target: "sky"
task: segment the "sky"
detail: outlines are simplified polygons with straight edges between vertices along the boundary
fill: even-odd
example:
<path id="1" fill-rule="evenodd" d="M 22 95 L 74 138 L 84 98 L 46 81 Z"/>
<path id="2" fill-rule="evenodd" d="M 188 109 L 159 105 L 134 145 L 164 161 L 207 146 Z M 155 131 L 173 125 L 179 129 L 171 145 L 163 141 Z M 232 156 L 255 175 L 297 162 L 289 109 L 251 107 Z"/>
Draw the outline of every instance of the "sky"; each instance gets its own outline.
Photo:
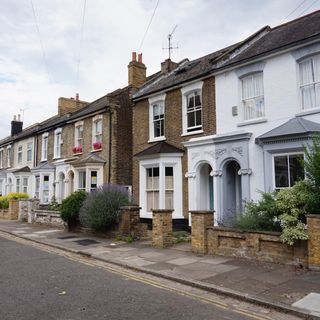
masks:
<path id="1" fill-rule="evenodd" d="M 320 0 L 139 0 L 0 0 L 0 139 L 10 134 L 10 123 L 14 115 L 21 113 L 24 119 L 24 128 L 57 114 L 58 97 L 74 97 L 78 92 L 81 100 L 91 102 L 110 92 L 127 85 L 127 66 L 131 59 L 131 52 L 140 50 L 149 75 L 159 70 L 161 62 L 168 58 L 168 42 L 167 37 L 177 25 L 172 38 L 173 46 L 179 48 L 172 51 L 172 60 L 179 61 L 185 58 L 194 59 L 244 39 L 265 25 L 273 27 L 313 11 L 320 9 Z M 153 15 L 147 34 L 146 31 Z"/>

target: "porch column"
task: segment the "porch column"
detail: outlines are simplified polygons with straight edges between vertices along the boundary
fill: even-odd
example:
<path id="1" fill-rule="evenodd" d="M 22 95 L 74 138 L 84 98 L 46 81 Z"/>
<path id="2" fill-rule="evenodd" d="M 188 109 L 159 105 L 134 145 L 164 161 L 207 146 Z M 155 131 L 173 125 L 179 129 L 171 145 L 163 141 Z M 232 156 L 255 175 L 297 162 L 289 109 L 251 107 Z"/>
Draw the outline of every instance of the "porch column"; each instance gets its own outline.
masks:
<path id="1" fill-rule="evenodd" d="M 320 215 L 307 215 L 308 237 L 309 237 L 308 242 L 308 265 L 310 269 L 316 270 L 320 270 Z"/>
<path id="2" fill-rule="evenodd" d="M 196 253 L 206 254 L 208 250 L 207 235 L 207 227 L 213 226 L 214 210 L 202 210 L 200 211 L 190 211 L 191 215 L 191 219 L 192 223 L 191 228 L 192 233 L 191 237 L 192 251 Z"/>
<path id="3" fill-rule="evenodd" d="M 152 245 L 156 247 L 164 248 L 169 246 L 172 245 L 173 241 L 172 236 L 172 214 L 173 210 L 169 209 L 159 209 L 155 210 L 152 210 L 153 219 L 152 220 Z"/>

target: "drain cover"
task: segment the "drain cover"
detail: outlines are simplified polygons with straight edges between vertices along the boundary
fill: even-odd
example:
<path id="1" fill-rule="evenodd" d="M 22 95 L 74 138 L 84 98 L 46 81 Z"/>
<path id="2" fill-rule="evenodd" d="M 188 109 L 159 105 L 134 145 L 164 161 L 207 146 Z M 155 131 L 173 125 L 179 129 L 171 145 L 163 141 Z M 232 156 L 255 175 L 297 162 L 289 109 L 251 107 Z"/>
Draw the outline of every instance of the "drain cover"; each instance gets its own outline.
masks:
<path id="1" fill-rule="evenodd" d="M 72 239 L 77 237 L 75 236 L 64 236 L 56 238 L 59 239 L 64 240 L 67 239 Z"/>
<path id="2" fill-rule="evenodd" d="M 101 243 L 95 240 L 89 239 L 83 239 L 81 240 L 76 240 L 72 242 L 75 242 L 80 245 L 85 246 L 87 246 L 92 244 L 96 244 Z"/>

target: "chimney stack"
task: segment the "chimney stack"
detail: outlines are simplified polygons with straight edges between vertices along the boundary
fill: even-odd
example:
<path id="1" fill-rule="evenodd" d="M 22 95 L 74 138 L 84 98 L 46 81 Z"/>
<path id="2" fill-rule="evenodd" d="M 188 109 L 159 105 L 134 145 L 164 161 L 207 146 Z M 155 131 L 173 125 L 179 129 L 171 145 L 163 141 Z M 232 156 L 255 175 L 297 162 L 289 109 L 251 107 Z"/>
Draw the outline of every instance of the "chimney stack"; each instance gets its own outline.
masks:
<path id="1" fill-rule="evenodd" d="M 172 59 L 166 59 L 165 61 L 161 63 L 161 72 L 165 74 L 169 73 L 170 72 L 175 69 L 178 65 L 179 64 L 172 61 L 170 60 Z"/>
<path id="2" fill-rule="evenodd" d="M 20 115 L 19 113 L 18 118 L 15 114 L 12 121 L 11 122 L 11 136 L 13 136 L 19 134 L 23 129 L 23 121 L 22 123 Z"/>
<path id="3" fill-rule="evenodd" d="M 75 98 L 71 97 L 72 98 L 68 98 L 60 97 L 58 100 L 58 115 L 61 116 L 66 115 L 64 114 L 72 113 L 81 109 L 88 105 L 88 102 L 83 101 L 79 100 L 79 93 L 76 93 Z"/>
<path id="4" fill-rule="evenodd" d="M 132 61 L 129 63 L 128 68 L 128 85 L 135 88 L 138 88 L 143 85 L 146 81 L 146 67 L 144 64 L 142 60 L 142 53 L 138 53 L 138 62 L 137 59 L 137 54 L 136 52 L 132 52 Z"/>

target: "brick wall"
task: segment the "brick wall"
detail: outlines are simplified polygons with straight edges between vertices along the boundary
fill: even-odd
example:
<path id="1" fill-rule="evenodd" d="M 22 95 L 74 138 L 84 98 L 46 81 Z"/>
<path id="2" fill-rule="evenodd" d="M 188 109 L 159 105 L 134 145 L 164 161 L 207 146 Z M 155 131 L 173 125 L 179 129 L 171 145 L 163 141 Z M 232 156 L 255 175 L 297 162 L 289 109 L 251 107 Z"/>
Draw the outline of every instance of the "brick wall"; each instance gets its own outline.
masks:
<path id="1" fill-rule="evenodd" d="M 286 264 L 290 264 L 307 266 L 308 262 L 308 248 L 307 241 L 302 241 L 298 242 L 293 246 L 285 245 L 280 239 L 280 233 L 270 232 L 248 232 L 225 228 L 215 227 L 207 227 L 208 249 L 208 254 L 232 256 L 254 259 L 260 261 Z"/>
<path id="2" fill-rule="evenodd" d="M 203 129 L 204 133 L 182 137 L 182 97 L 180 89 L 177 89 L 167 92 L 165 104 L 165 130 L 166 142 L 167 142 L 179 148 L 183 148 L 182 142 L 187 141 L 191 138 L 206 135 L 210 135 L 215 133 L 216 124 L 215 101 L 215 79 L 212 77 L 204 81 L 202 92 L 203 118 Z M 148 143 L 149 137 L 149 105 L 148 98 L 135 103 L 133 107 L 133 155 L 151 146 L 152 144 Z M 183 202 L 183 214 L 186 219 L 188 216 L 188 182 L 184 175 L 188 170 L 187 154 L 185 153 L 182 157 L 182 166 L 183 180 L 182 184 Z M 134 199 L 139 200 L 139 163 L 138 158 L 133 157 L 132 180 Z"/>

